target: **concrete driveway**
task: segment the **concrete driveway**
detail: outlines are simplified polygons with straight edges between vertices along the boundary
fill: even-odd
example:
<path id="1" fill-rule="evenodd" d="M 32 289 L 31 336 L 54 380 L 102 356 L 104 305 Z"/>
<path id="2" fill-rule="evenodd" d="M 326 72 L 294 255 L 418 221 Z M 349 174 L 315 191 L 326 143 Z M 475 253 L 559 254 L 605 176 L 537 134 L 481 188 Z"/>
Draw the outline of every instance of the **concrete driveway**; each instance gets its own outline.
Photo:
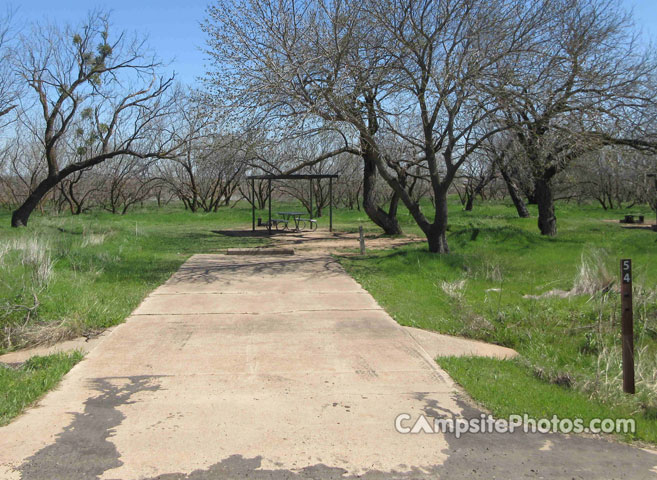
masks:
<path id="1" fill-rule="evenodd" d="M 592 438 L 531 434 L 469 434 L 458 439 L 452 434 L 399 434 L 394 427 L 398 414 L 477 417 L 481 412 L 469 407 L 450 379 L 406 330 L 402 329 L 331 257 L 246 257 L 197 254 L 141 304 L 127 322 L 116 328 L 37 406 L 0 431 L 0 479 L 191 479 L 195 480 L 245 478 L 258 479 L 501 478 L 657 478 L 657 455 L 647 451 Z"/>

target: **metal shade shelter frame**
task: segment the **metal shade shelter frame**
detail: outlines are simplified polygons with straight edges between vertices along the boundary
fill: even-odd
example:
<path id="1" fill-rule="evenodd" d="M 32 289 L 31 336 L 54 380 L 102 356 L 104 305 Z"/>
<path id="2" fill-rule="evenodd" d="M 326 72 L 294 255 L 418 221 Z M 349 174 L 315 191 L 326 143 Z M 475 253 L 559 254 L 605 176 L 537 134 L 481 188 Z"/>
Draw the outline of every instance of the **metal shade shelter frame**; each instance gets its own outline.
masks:
<path id="1" fill-rule="evenodd" d="M 329 204 L 329 231 L 333 232 L 333 180 L 338 178 L 338 174 L 266 174 L 264 175 L 248 175 L 246 180 L 250 180 L 251 192 L 252 216 L 252 231 L 255 231 L 256 225 L 255 218 L 256 214 L 255 201 L 255 180 L 267 180 L 268 184 L 268 220 L 267 227 L 270 234 L 272 230 L 272 181 L 277 180 L 309 180 L 310 186 L 310 218 L 313 218 L 313 180 L 319 181 L 323 179 L 329 179 L 329 195 L 330 199 Z"/>

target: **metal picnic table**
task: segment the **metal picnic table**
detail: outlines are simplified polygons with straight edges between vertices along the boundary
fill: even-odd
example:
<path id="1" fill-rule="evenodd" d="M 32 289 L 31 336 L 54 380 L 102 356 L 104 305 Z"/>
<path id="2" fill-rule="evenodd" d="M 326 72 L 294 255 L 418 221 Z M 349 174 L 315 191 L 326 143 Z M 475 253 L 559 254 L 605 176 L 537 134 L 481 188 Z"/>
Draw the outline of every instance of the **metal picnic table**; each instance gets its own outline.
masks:
<path id="1" fill-rule="evenodd" d="M 278 215 L 282 216 L 285 222 L 285 226 L 289 229 L 288 225 L 290 220 L 294 221 L 295 227 L 295 231 L 300 231 L 306 229 L 306 222 L 308 222 L 308 229 L 312 231 L 316 230 L 317 226 L 317 220 L 310 218 L 306 219 L 301 217 L 308 212 L 292 212 L 277 212 Z"/>
<path id="2" fill-rule="evenodd" d="M 301 221 L 301 217 L 307 213 L 305 212 L 287 211 L 285 212 L 277 212 L 277 214 L 282 216 L 284 220 L 289 221 L 289 220 L 293 220 L 295 225 L 295 230 L 299 231 L 300 230 L 299 226 Z"/>

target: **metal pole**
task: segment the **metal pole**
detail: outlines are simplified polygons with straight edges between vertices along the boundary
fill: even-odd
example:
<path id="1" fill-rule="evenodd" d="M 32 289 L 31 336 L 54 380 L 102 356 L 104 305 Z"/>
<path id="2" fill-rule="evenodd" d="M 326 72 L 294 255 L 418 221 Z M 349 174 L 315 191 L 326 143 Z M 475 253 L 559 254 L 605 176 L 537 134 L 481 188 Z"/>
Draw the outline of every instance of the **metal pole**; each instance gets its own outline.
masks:
<path id="1" fill-rule="evenodd" d="M 633 326 L 632 275 L 632 267 L 630 259 L 621 259 L 621 302 L 622 316 L 621 320 L 622 324 L 622 355 L 623 377 L 623 389 L 625 393 L 634 394 L 635 390 L 634 363 Z"/>
<path id="2" fill-rule="evenodd" d="M 329 205 L 330 223 L 330 232 L 334 231 L 333 230 L 333 189 L 332 184 L 333 178 L 329 178 L 329 193 L 330 201 Z"/>
<path id="3" fill-rule="evenodd" d="M 252 231 L 255 231 L 255 200 L 256 202 L 255 196 L 255 192 L 254 179 L 251 179 L 251 190 L 252 210 Z"/>
<path id="4" fill-rule="evenodd" d="M 272 214 L 271 216 L 272 210 L 272 189 L 271 185 L 272 181 L 271 179 L 268 179 L 268 193 L 269 197 L 268 208 L 268 233 L 271 234 Z"/>
<path id="5" fill-rule="evenodd" d="M 310 180 L 310 217 L 312 220 L 313 216 L 313 192 L 312 177 Z"/>

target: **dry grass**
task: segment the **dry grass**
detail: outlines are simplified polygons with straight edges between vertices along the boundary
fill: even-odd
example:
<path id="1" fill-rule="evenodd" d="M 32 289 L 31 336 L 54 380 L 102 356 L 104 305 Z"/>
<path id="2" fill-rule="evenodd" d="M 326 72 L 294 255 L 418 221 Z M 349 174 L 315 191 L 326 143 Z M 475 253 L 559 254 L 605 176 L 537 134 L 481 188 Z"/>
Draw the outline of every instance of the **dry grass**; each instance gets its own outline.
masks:
<path id="1" fill-rule="evenodd" d="M 529 299 L 540 299 L 554 297 L 563 298 L 567 298 L 579 295 L 586 295 L 593 296 L 614 290 L 616 286 L 616 279 L 610 272 L 608 265 L 610 264 L 611 256 L 605 249 L 593 248 L 585 250 L 581 255 L 581 258 L 577 273 L 575 277 L 572 289 L 569 290 L 553 289 L 538 295 L 527 294 L 522 297 Z"/>
<path id="2" fill-rule="evenodd" d="M 583 382 L 580 388 L 592 396 L 604 401 L 623 402 L 628 400 L 622 393 L 623 376 L 622 371 L 622 349 L 619 339 L 620 328 L 618 315 L 619 303 L 616 293 L 609 290 L 601 294 L 592 295 L 590 301 L 595 302 L 598 316 L 594 329 L 586 337 L 590 339 L 591 353 L 597 354 L 596 363 L 596 375 L 594 379 Z M 657 409 L 657 361 L 652 338 L 657 332 L 657 315 L 654 308 L 657 291 L 646 288 L 644 284 L 639 283 L 634 285 L 634 319 L 635 333 L 634 338 L 635 350 L 634 354 L 635 378 L 638 394 L 633 400 L 638 409 Z"/>
<path id="3" fill-rule="evenodd" d="M 46 334 L 50 336 L 52 332 L 39 332 L 42 328 L 36 320 L 40 306 L 39 298 L 44 290 L 48 287 L 54 276 L 54 261 L 51 251 L 51 247 L 48 241 L 38 236 L 15 239 L 10 242 L 4 242 L 0 248 L 0 277 L 6 279 L 2 286 L 6 293 L 4 300 L 0 306 L 0 319 L 2 326 L 2 347 L 9 348 L 31 343 L 33 338 L 40 343 L 39 336 Z"/>
<path id="4" fill-rule="evenodd" d="M 54 262 L 51 255 L 51 249 L 48 241 L 37 237 L 23 238 L 14 240 L 10 246 L 9 250 L 15 250 L 20 252 L 20 263 L 31 271 L 33 283 L 32 281 L 33 290 L 39 290 L 45 288 L 48 284 L 52 277 L 53 273 Z"/>
<path id="5" fill-rule="evenodd" d="M 462 279 L 454 282 L 442 281 L 440 283 L 440 288 L 446 295 L 455 300 L 459 300 L 463 299 L 464 295 L 464 291 L 467 281 L 466 279 Z"/>
<path id="6" fill-rule="evenodd" d="M 89 246 L 98 246 L 103 244 L 108 236 L 108 233 L 95 233 L 84 230 L 83 233 L 81 245 L 83 248 Z"/>
<path id="7" fill-rule="evenodd" d="M 608 266 L 610 262 L 610 254 L 605 249 L 593 248 L 584 251 L 581 256 L 581 260 L 571 293 L 575 295 L 592 295 L 612 289 L 616 281 L 615 276 L 611 274 Z"/>
<path id="8" fill-rule="evenodd" d="M 51 345 L 78 337 L 82 334 L 79 329 L 71 325 L 67 322 L 62 322 L 58 324 L 39 324 L 29 323 L 14 325 L 8 324 L 3 327 L 4 347 L 9 348 L 35 347 L 46 345 Z"/>

